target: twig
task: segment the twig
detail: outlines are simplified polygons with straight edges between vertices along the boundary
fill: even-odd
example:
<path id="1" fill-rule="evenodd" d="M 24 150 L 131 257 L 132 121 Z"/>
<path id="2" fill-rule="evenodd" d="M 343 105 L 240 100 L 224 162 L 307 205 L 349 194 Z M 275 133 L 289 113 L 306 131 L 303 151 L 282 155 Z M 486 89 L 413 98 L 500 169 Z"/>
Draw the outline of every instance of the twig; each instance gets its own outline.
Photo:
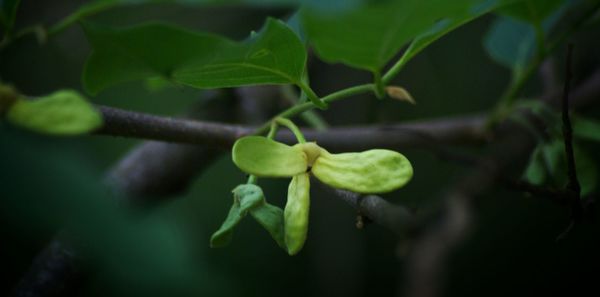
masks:
<path id="1" fill-rule="evenodd" d="M 375 195 L 363 195 L 346 190 L 334 189 L 321 183 L 317 183 L 332 193 L 338 198 L 347 203 L 361 215 L 367 217 L 374 222 L 392 231 L 398 236 L 404 236 L 413 229 L 415 223 L 413 214 L 407 209 L 401 206 L 392 204 L 380 197 Z"/>
<path id="2" fill-rule="evenodd" d="M 573 45 L 569 43 L 567 50 L 565 83 L 564 86 L 562 101 L 562 111 L 563 133 L 565 152 L 567 160 L 567 172 L 569 181 L 566 188 L 573 193 L 572 202 L 572 211 L 573 219 L 576 221 L 581 218 L 582 210 L 580 199 L 581 188 L 577 176 L 575 160 L 573 148 L 573 133 L 569 113 L 569 100 L 568 100 L 570 88 L 571 72 L 571 66 Z"/>

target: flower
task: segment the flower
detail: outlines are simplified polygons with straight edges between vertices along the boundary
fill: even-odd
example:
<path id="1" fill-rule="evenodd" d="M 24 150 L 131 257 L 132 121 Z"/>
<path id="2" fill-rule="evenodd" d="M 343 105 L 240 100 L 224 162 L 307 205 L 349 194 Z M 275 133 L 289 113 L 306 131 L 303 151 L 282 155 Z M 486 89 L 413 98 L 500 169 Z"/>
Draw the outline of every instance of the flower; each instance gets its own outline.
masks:
<path id="1" fill-rule="evenodd" d="M 364 152 L 333 154 L 313 142 L 300 143 L 290 146 L 265 137 L 255 136 L 247 136 L 239 139 L 234 145 L 232 152 L 233 162 L 244 172 L 260 177 L 291 177 L 284 214 L 285 243 L 289 254 L 293 255 L 300 251 L 305 241 L 308 227 L 309 195 L 310 186 L 309 179 L 309 174 L 313 175 L 322 182 L 335 188 L 348 190 L 359 193 L 383 193 L 395 190 L 405 185 L 411 178 L 413 174 L 413 169 L 408 159 L 398 152 L 382 149 L 369 150 Z"/>

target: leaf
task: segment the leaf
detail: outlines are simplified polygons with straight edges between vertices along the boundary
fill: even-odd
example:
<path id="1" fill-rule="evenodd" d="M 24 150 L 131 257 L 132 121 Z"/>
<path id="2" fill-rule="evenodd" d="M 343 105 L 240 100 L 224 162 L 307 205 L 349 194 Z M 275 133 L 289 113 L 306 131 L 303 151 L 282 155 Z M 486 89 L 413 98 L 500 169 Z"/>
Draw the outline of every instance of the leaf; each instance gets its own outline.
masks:
<path id="1" fill-rule="evenodd" d="M 544 19 L 551 14 L 565 2 L 565 0 L 525 0 L 509 5 L 505 6 L 498 10 L 499 13 L 522 21 L 526 21 L 534 23 L 539 22 Z"/>
<path id="2" fill-rule="evenodd" d="M 148 24 L 125 29 L 116 29 L 88 24 L 84 26 L 86 34 L 94 49 L 86 64 L 83 76 L 84 85 L 87 91 L 94 94 L 105 88 L 120 83 L 157 77 L 162 77 L 177 83 L 203 89 L 262 84 L 300 84 L 302 76 L 305 70 L 306 54 L 304 47 L 294 32 L 280 21 L 269 18 L 261 31 L 243 42 L 236 42 L 213 34 L 197 33 L 166 25 L 156 24 Z"/>
<path id="3" fill-rule="evenodd" d="M 442 20 L 447 18 L 459 23 L 470 17 L 490 1 L 480 0 L 459 0 L 455 1 L 435 0 L 428 1 L 414 0 L 402 1 L 373 1 L 359 9 L 337 14 L 327 14 L 306 8 L 302 10 L 302 20 L 308 36 L 318 55 L 326 61 L 333 63 L 339 62 L 362 69 L 377 72 L 410 40 L 430 30 Z"/>
<path id="4" fill-rule="evenodd" d="M 222 247 L 226 245 L 231 241 L 233 234 L 233 230 L 246 215 L 248 211 L 257 206 L 265 203 L 264 195 L 261 188 L 255 185 L 249 184 L 245 184 L 237 186 L 233 191 L 234 197 L 232 206 L 227 217 L 221 226 L 212 236 L 210 242 L 211 247 Z"/>
<path id="5" fill-rule="evenodd" d="M 600 141 L 600 122 L 589 118 L 578 116 L 572 116 L 573 126 L 573 130 L 574 136 L 584 139 L 594 141 Z"/>
<path id="6" fill-rule="evenodd" d="M 518 2 L 516 1 L 506 1 L 488 2 L 484 2 L 476 9 L 468 10 L 465 14 L 451 18 L 442 19 L 438 21 L 425 32 L 416 37 L 401 57 L 398 67 L 402 67 L 420 52 L 435 41 L 459 27 L 481 16 L 507 4 L 507 3 Z"/>
<path id="7" fill-rule="evenodd" d="M 4 34 L 6 35 L 10 34 L 15 21 L 17 10 L 21 0 L 0 0 L 0 23 L 4 30 Z"/>
<path id="8" fill-rule="evenodd" d="M 560 6 L 560 10 L 555 8 L 559 7 L 551 3 L 552 10 L 541 10 L 539 16 L 536 14 L 539 19 L 528 18 L 523 16 L 517 18 L 506 16 L 499 16 L 490 27 L 484 38 L 484 47 L 492 59 L 502 65 L 514 70 L 519 71 L 525 67 L 534 56 L 536 48 L 536 26 L 540 26 L 540 30 L 546 35 L 557 22 L 567 9 L 570 3 Z M 511 12 L 513 7 L 521 7 L 527 3 L 520 2 L 509 6 L 512 9 L 503 10 Z M 537 0 L 526 0 L 523 2 L 539 2 L 537 5 L 543 4 Z M 515 11 L 516 16 L 521 13 Z M 553 3 L 558 1 L 552 0 Z"/>
<path id="9" fill-rule="evenodd" d="M 310 202 L 310 180 L 308 172 L 293 177 L 288 189 L 287 202 L 284 211 L 285 245 L 286 243 L 288 255 L 295 255 L 301 250 L 306 240 L 308 226 Z"/>
<path id="10" fill-rule="evenodd" d="M 61 90 L 52 94 L 32 100 L 19 99 L 11 106 L 6 115 L 7 120 L 15 125 L 41 133 L 63 135 L 73 135 L 87 133 L 94 130 L 102 125 L 102 118 L 98 111 L 78 93 L 72 90 Z"/>
<path id="11" fill-rule="evenodd" d="M 535 32 L 533 27 L 529 24 L 506 17 L 499 17 L 491 26 L 484 38 L 484 47 L 492 59 L 496 62 L 511 69 L 523 68 L 533 56 L 535 47 Z"/>
<path id="12" fill-rule="evenodd" d="M 244 172 L 264 177 L 290 177 L 305 172 L 307 168 L 307 161 L 305 155 L 300 147 L 292 147 L 272 140 L 264 137 L 256 136 L 249 136 L 238 139 L 235 143 L 232 150 L 232 158 L 234 163 Z"/>
<path id="13" fill-rule="evenodd" d="M 533 184 L 540 185 L 549 184 L 554 187 L 563 188 L 567 183 L 568 179 L 567 172 L 566 157 L 564 149 L 564 144 L 562 139 L 556 139 L 547 143 L 539 144 L 534 151 L 524 174 L 524 178 Z M 574 142 L 574 152 L 577 175 L 581 186 L 581 195 L 584 196 L 594 191 L 597 186 L 598 176 L 598 171 L 595 161 L 588 153 Z"/>
<path id="14" fill-rule="evenodd" d="M 312 172 L 319 180 L 333 187 L 348 190 L 359 193 L 383 193 L 395 190 L 405 185 L 412 177 L 413 173 L 413 169 L 408 159 L 401 154 L 395 151 L 380 149 L 375 149 L 358 153 L 352 153 L 332 154 L 324 152 L 317 159 L 312 168 Z"/>
<path id="15" fill-rule="evenodd" d="M 281 248 L 286 249 L 285 244 L 284 219 L 284 211 L 280 208 L 265 202 L 265 204 L 256 207 L 250 211 L 251 214 L 256 221 L 268 231 L 271 236 L 277 243 Z"/>

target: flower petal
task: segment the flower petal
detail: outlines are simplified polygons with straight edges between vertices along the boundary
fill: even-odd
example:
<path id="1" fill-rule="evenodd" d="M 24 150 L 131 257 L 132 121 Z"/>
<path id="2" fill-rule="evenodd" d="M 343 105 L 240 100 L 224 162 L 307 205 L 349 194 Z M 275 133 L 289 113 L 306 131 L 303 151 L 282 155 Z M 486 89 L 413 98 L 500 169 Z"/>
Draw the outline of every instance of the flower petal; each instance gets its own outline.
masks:
<path id="1" fill-rule="evenodd" d="M 395 190 L 406 184 L 412 177 L 413 173 L 413 169 L 408 159 L 400 153 L 394 151 L 381 149 L 376 149 L 358 153 L 350 153 L 334 154 L 323 152 L 315 162 L 311 171 L 319 180 L 333 187 L 348 190 L 359 193 L 383 193 Z"/>
<path id="2" fill-rule="evenodd" d="M 309 198 L 310 186 L 308 173 L 305 173 L 294 176 L 289 186 L 287 201 L 284 212 L 285 241 L 289 255 L 293 255 L 299 252 L 302 248 L 306 239 L 308 226 L 310 199 Z"/>
<path id="3" fill-rule="evenodd" d="M 307 163 L 306 156 L 299 147 L 294 147 L 283 144 L 264 137 L 256 136 L 249 136 L 238 139 L 235 143 L 232 152 L 232 158 L 234 163 L 243 171 L 247 173 L 262 177 L 291 177 L 306 171 L 307 167 Z"/>
<path id="4" fill-rule="evenodd" d="M 226 219 L 218 230 L 212 235 L 210 243 L 211 247 L 221 247 L 226 245 L 231 241 L 233 234 L 233 230 L 246 215 L 248 211 L 266 204 L 265 199 L 261 188 L 255 185 L 249 184 L 238 185 L 233 191 L 234 196 L 233 203 Z"/>

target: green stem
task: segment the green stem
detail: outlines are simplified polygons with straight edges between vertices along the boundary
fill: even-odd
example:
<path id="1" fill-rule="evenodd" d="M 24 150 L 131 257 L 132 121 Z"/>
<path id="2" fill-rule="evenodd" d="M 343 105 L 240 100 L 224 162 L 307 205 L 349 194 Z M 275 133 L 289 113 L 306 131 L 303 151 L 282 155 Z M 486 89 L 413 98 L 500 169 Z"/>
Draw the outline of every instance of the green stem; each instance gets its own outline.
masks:
<path id="1" fill-rule="evenodd" d="M 322 101 L 326 103 L 331 103 L 348 97 L 354 95 L 370 92 L 374 90 L 374 84 L 364 84 L 351 87 L 337 91 L 322 98 Z M 296 105 L 285 110 L 274 117 L 275 118 L 291 118 L 301 113 L 312 109 L 316 107 L 312 102 L 307 102 L 300 104 Z M 257 129 L 254 133 L 256 135 L 260 135 L 266 133 L 270 128 L 271 120 L 266 123 L 262 126 Z"/>
<path id="2" fill-rule="evenodd" d="M 323 131 L 329 128 L 328 123 L 317 113 L 313 110 L 308 110 L 300 114 L 300 117 L 308 124 L 312 127 L 319 131 Z M 305 93 L 302 91 L 299 99 L 296 93 L 291 85 L 283 85 L 281 88 L 281 92 L 283 96 L 291 105 L 298 104 L 306 102 L 307 97 Z"/>
<path id="3" fill-rule="evenodd" d="M 268 139 L 274 139 L 274 138 L 276 134 L 278 129 L 278 125 L 277 125 L 276 121 L 272 121 L 270 127 L 270 129 L 267 136 Z"/>
<path id="4" fill-rule="evenodd" d="M 296 85 L 303 91 L 311 102 L 317 107 L 321 109 L 327 109 L 328 105 L 327 103 L 326 103 L 316 95 L 316 94 L 308 85 L 303 82 L 300 83 Z"/>
<path id="5" fill-rule="evenodd" d="M 297 139 L 299 143 L 305 143 L 306 141 L 304 136 L 301 131 L 291 120 L 284 118 L 277 118 L 273 121 L 278 124 L 286 127 L 291 130 Z"/>
<path id="6" fill-rule="evenodd" d="M 385 96 L 385 86 L 383 81 L 382 80 L 381 72 L 380 71 L 377 71 L 373 72 L 373 73 L 375 89 L 375 94 L 378 99 L 383 99 Z"/>
<path id="7" fill-rule="evenodd" d="M 258 178 L 254 175 L 249 175 L 248 179 L 247 180 L 247 184 L 252 184 L 256 185 L 257 183 Z"/>

